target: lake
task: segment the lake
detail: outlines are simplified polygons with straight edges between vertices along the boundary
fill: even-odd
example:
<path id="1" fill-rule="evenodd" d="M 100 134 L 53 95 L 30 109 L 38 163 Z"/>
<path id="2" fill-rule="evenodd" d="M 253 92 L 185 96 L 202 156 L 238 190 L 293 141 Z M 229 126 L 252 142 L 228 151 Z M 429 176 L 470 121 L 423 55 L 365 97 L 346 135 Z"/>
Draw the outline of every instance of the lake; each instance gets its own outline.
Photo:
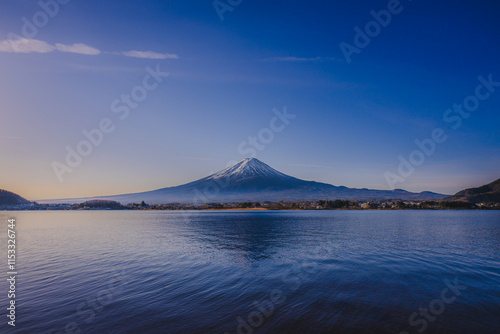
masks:
<path id="1" fill-rule="evenodd" d="M 500 211 L 108 211 L 47 211 L 43 212 L 0 212 L 2 253 L 7 254 L 7 218 L 16 217 L 17 253 L 16 328 L 7 325 L 8 317 L 2 315 L 1 333 L 352 333 L 500 333 Z M 0 304 L 6 315 L 8 285 L 3 278 L 0 284 Z M 4 257 L 4 278 L 8 266 Z"/>

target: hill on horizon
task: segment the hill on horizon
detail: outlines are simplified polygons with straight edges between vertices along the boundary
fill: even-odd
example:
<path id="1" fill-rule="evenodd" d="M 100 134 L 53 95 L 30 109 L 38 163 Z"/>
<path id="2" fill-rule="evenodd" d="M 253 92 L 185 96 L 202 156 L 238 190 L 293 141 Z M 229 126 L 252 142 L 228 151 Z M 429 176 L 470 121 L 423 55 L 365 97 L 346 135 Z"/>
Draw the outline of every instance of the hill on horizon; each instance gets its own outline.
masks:
<path id="1" fill-rule="evenodd" d="M 454 195 L 445 198 L 444 200 L 449 201 L 459 201 L 475 203 L 486 202 L 500 202 L 500 179 L 485 185 L 475 188 L 471 188 L 460 191 Z"/>
<path id="2" fill-rule="evenodd" d="M 349 188 L 344 186 L 337 186 L 319 182 L 302 180 L 282 173 L 255 158 L 246 158 L 227 168 L 201 179 L 182 185 L 138 193 L 75 199 L 45 200 L 37 201 L 41 203 L 77 203 L 93 199 L 101 199 L 117 201 L 123 204 L 144 202 L 151 204 L 173 203 L 173 202 L 198 204 L 214 202 L 278 201 L 327 200 L 341 199 L 346 200 L 439 200 L 447 196 L 445 195 L 429 192 L 414 193 L 399 189 L 393 190 L 382 190 Z"/>
<path id="3" fill-rule="evenodd" d="M 7 205 L 26 205 L 31 203 L 31 202 L 24 198 L 12 192 L 0 189 L 0 206 Z"/>

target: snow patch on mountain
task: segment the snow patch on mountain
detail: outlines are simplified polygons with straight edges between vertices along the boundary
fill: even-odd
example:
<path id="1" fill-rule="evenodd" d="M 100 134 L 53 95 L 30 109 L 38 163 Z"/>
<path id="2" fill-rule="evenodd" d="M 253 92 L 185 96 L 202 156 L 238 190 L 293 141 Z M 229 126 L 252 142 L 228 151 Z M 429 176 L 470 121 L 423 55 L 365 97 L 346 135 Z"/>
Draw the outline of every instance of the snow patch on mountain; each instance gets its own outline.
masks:
<path id="1" fill-rule="evenodd" d="M 283 173 L 279 172 L 266 164 L 255 158 L 246 158 L 231 166 L 223 170 L 213 174 L 207 177 L 206 180 L 230 179 L 233 180 L 243 180 L 257 177 L 268 178 L 275 178 L 294 179 L 294 178 Z"/>

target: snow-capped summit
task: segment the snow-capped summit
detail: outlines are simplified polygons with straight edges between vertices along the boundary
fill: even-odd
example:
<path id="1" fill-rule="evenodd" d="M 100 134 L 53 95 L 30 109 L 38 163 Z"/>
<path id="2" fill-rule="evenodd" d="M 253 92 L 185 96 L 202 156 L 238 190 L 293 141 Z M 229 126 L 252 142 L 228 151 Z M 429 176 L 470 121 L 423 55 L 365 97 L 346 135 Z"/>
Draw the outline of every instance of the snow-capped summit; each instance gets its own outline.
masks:
<path id="1" fill-rule="evenodd" d="M 223 170 L 213 174 L 206 178 L 212 180 L 225 178 L 230 178 L 232 181 L 250 179 L 258 177 L 269 179 L 272 178 L 291 178 L 291 177 L 279 172 L 266 164 L 255 158 L 245 158 L 237 163 Z"/>
<path id="2" fill-rule="evenodd" d="M 201 188 L 207 187 L 209 188 L 217 185 L 219 192 L 230 193 L 237 193 L 242 192 L 246 193 L 253 192 L 259 192 L 283 190 L 295 188 L 300 184 L 307 182 L 282 173 L 274 169 L 266 164 L 255 158 L 246 158 L 227 168 L 211 175 L 207 177 L 191 183 L 186 184 L 185 186 Z"/>

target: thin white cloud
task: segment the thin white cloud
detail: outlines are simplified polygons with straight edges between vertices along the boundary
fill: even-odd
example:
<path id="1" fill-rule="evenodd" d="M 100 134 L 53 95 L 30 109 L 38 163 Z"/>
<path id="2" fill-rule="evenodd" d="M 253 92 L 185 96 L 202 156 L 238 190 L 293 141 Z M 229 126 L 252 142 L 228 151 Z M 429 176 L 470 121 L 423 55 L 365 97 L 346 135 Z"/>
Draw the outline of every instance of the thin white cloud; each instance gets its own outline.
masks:
<path id="1" fill-rule="evenodd" d="M 67 45 L 58 43 L 54 45 L 59 51 L 64 52 L 74 53 L 86 55 L 97 55 L 101 53 L 101 51 L 97 49 L 87 45 L 80 43 L 71 44 Z"/>
<path id="2" fill-rule="evenodd" d="M 52 52 L 55 48 L 55 47 L 43 41 L 31 39 L 21 38 L 14 40 L 6 40 L 0 41 L 0 52 L 17 53 L 45 53 Z"/>
<path id="3" fill-rule="evenodd" d="M 122 55 L 129 57 L 141 58 L 152 59 L 179 59 L 178 55 L 174 54 L 164 53 L 159 53 L 151 51 L 142 51 L 133 50 L 129 51 L 121 52 Z"/>
<path id="4" fill-rule="evenodd" d="M 102 53 L 99 49 L 90 46 L 82 43 L 66 44 L 57 43 L 52 45 L 44 41 L 24 38 L 18 38 L 20 39 L 4 40 L 0 41 L 0 52 L 17 53 L 48 53 L 56 50 L 62 52 L 73 53 L 85 55 L 98 55 Z M 179 56 L 175 54 L 165 53 L 160 53 L 152 51 L 144 51 L 130 50 L 132 51 L 116 52 L 103 52 L 107 54 L 116 54 L 130 57 L 148 59 L 179 59 Z"/>
<path id="5" fill-rule="evenodd" d="M 322 59 L 320 57 L 310 58 L 291 57 L 290 57 L 275 57 L 267 59 L 268 61 L 272 61 L 291 62 L 305 62 L 318 61 Z"/>

